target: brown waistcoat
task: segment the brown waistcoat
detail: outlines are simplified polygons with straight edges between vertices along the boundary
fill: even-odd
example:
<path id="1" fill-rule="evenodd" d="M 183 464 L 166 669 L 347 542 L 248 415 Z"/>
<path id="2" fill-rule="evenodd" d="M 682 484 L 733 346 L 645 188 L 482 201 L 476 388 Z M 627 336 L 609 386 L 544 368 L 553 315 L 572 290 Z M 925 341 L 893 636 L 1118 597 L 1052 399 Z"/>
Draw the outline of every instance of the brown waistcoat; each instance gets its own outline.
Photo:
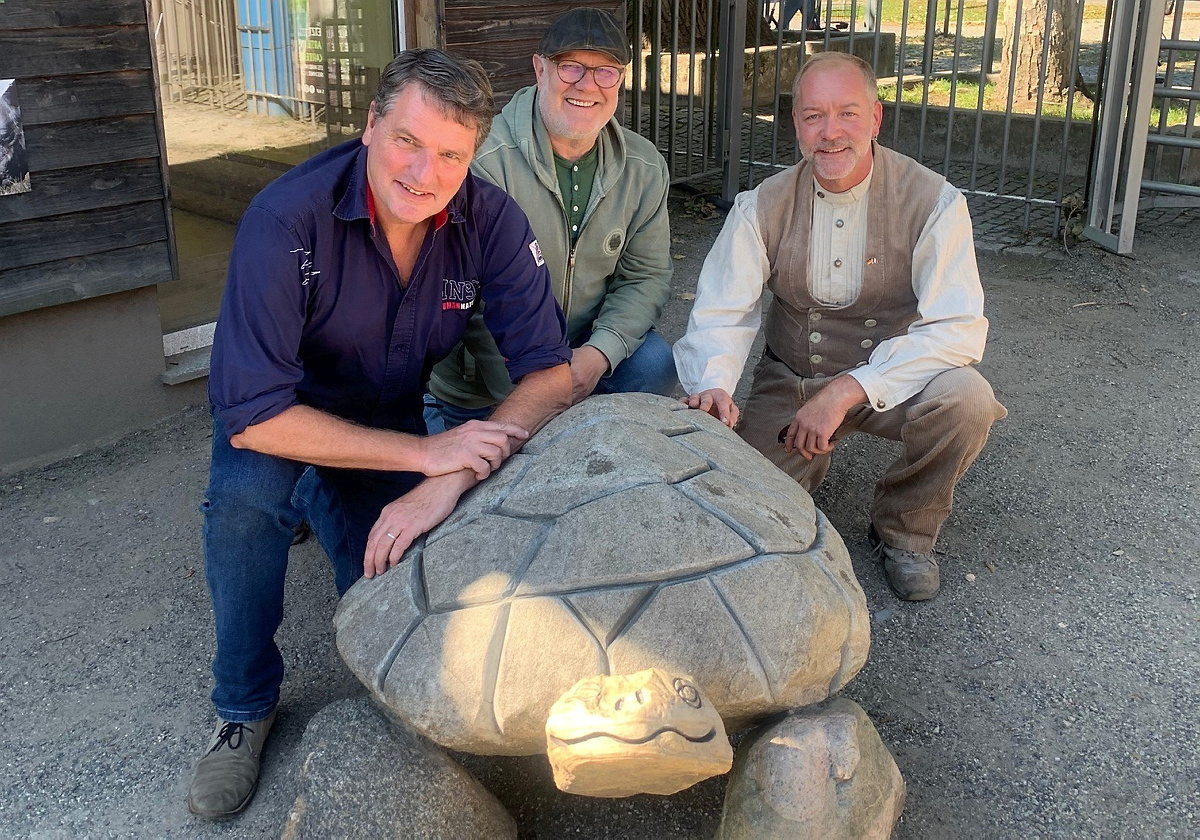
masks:
<path id="1" fill-rule="evenodd" d="M 801 377 L 831 376 L 866 363 L 874 347 L 881 341 L 904 333 L 918 316 L 917 300 L 912 287 L 912 256 L 920 234 L 934 208 L 946 180 L 914 160 L 876 144 L 867 213 L 867 240 L 861 292 L 855 300 L 843 306 L 831 306 L 817 301 L 810 292 L 807 278 L 814 180 L 810 162 L 804 161 L 764 181 L 759 188 L 757 215 L 770 266 L 768 286 L 775 297 L 765 320 L 766 342 L 771 351 Z"/>

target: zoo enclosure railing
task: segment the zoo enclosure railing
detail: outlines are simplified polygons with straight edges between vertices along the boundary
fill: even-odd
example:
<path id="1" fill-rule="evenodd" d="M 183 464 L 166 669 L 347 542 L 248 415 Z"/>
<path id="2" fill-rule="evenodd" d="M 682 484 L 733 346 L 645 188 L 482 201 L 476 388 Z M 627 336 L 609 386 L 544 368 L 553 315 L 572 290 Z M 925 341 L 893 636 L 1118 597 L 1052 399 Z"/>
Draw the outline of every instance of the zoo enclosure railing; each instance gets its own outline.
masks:
<path id="1" fill-rule="evenodd" d="M 1149 107 L 1131 112 L 1129 87 L 1112 83 L 1113 67 L 1127 58 L 1112 55 L 1122 38 L 1156 57 L 1158 38 L 1149 4 L 1156 1 L 1162 26 L 1165 0 L 1090 0 L 819 0 L 807 8 L 802 0 L 628 0 L 627 23 L 637 55 L 627 83 L 626 122 L 656 143 L 668 159 L 675 181 L 729 198 L 799 159 L 791 119 L 791 82 L 806 57 L 820 50 L 852 51 L 877 68 L 886 113 L 880 140 L 946 175 L 972 202 L 977 228 L 1004 229 L 1013 237 L 1060 236 L 1065 225 L 1082 233 L 1082 210 L 1092 205 L 1101 176 L 1128 176 L 1129 160 L 1106 169 L 1096 167 L 1107 147 L 1124 148 L 1125 157 L 1146 157 L 1145 143 L 1135 152 L 1131 138 L 1113 140 L 1114 125 L 1127 135 L 1141 119 L 1157 149 L 1150 156 L 1152 178 L 1133 181 L 1133 198 L 1142 190 L 1171 191 L 1175 201 L 1194 202 L 1199 180 L 1190 172 L 1188 152 L 1195 147 L 1197 84 L 1192 38 L 1200 38 L 1200 12 L 1185 13 L 1186 0 L 1176 0 L 1167 17 L 1170 28 L 1167 81 L 1190 76 L 1190 89 L 1175 92 L 1189 103 L 1186 109 L 1159 107 L 1151 132 Z M 1099 131 L 1106 110 L 1111 113 L 1108 132 Z M 1137 204 L 1116 202 L 1115 212 Z"/>

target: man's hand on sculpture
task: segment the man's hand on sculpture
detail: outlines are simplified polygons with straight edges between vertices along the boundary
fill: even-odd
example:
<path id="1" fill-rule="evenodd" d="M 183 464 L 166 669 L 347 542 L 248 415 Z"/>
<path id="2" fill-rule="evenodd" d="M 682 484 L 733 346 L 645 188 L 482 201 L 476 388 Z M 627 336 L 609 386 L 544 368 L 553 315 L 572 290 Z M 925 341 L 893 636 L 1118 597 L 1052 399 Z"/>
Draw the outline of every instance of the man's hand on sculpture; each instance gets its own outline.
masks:
<path id="1" fill-rule="evenodd" d="M 600 379 L 608 370 L 609 363 L 607 357 L 595 347 L 585 345 L 574 349 L 570 365 L 572 384 L 572 405 L 577 404 L 593 393 Z"/>
<path id="2" fill-rule="evenodd" d="M 422 449 L 421 472 L 428 476 L 437 476 L 453 473 L 465 469 L 471 470 L 479 480 L 483 480 L 512 454 L 513 441 L 525 441 L 529 436 L 528 431 L 513 423 L 471 420 L 451 430 L 420 439 Z"/>
<path id="3" fill-rule="evenodd" d="M 406 550 L 419 536 L 440 524 L 454 509 L 460 496 L 476 482 L 470 470 L 461 470 L 455 473 L 425 479 L 411 491 L 384 507 L 368 536 L 363 566 L 364 576 L 369 579 L 397 564 Z"/>
<path id="4" fill-rule="evenodd" d="M 786 452 L 796 451 L 807 460 L 832 452 L 836 444 L 832 439 L 851 408 L 866 402 L 867 394 L 855 378 L 843 375 L 837 377 L 797 411 L 782 440 Z"/>
<path id="5" fill-rule="evenodd" d="M 689 408 L 698 409 L 711 415 L 730 428 L 734 428 L 740 416 L 740 410 L 727 391 L 719 388 L 712 388 L 686 397 L 682 400 Z"/>

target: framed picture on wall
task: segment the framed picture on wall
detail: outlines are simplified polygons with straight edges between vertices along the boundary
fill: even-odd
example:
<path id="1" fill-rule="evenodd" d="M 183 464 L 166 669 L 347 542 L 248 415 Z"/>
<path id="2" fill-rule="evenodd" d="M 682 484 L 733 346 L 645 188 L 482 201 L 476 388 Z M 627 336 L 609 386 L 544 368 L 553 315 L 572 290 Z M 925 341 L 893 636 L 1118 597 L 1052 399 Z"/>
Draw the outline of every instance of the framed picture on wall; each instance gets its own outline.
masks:
<path id="1" fill-rule="evenodd" d="M 19 104 L 17 98 L 15 79 L 0 79 L 0 196 L 31 192 L 31 185 L 27 153 Z"/>

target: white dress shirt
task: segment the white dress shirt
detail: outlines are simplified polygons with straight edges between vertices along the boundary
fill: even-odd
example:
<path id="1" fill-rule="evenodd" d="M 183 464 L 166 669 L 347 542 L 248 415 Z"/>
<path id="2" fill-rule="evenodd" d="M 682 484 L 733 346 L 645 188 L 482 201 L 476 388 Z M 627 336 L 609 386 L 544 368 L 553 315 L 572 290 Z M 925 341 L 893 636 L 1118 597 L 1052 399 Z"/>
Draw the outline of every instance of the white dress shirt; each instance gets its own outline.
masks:
<path id="1" fill-rule="evenodd" d="M 962 194 L 947 182 L 920 235 L 912 258 L 912 287 L 918 302 L 918 317 L 905 334 L 877 344 L 866 365 L 847 372 L 860 382 L 874 408 L 885 411 L 917 394 L 940 372 L 980 361 L 985 346 L 988 322 L 983 315 L 983 293 L 976 263 L 969 212 Z M 738 194 L 722 229 L 703 264 L 686 335 L 673 346 L 681 384 L 689 394 L 718 387 L 733 395 L 762 321 L 762 292 L 771 274 L 764 242 L 757 223 L 758 188 Z M 862 184 L 838 195 L 815 185 L 809 260 L 809 289 L 815 298 L 835 306 L 852 304 L 862 287 L 870 174 Z"/>

